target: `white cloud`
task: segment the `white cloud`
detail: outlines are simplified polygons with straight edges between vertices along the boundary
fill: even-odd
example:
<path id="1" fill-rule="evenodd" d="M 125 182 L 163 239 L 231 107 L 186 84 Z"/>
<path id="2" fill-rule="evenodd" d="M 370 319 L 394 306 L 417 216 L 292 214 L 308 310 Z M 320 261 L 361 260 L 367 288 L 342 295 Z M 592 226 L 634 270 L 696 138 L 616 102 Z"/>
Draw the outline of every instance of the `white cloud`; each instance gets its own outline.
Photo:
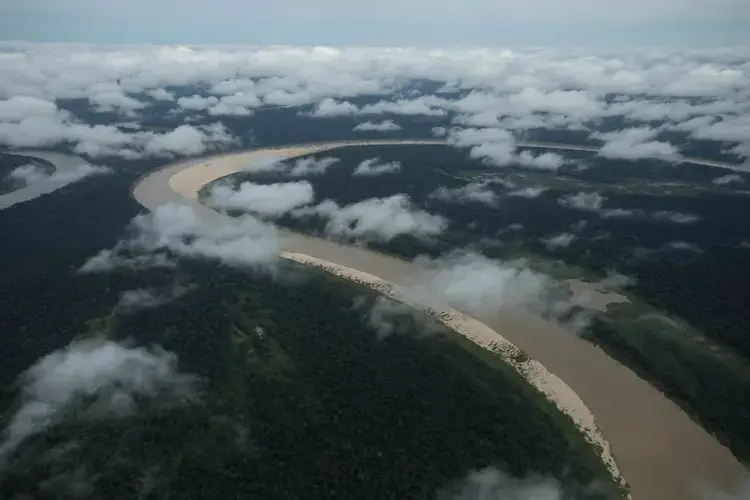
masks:
<path id="1" fill-rule="evenodd" d="M 669 221 L 678 224 L 690 224 L 698 221 L 701 218 L 693 214 L 689 214 L 672 211 L 660 211 L 652 213 L 652 217 L 656 219 L 660 219 Z"/>
<path id="2" fill-rule="evenodd" d="M 382 296 L 378 296 L 370 305 L 365 297 L 357 297 L 354 302 L 354 309 L 361 309 L 368 306 L 362 318 L 366 325 L 375 331 L 377 337 L 383 339 L 395 334 L 405 334 L 412 333 L 416 330 L 422 335 L 428 335 L 439 330 L 440 326 L 432 317 L 421 313 L 415 309 L 403 303 L 392 300 Z"/>
<path id="3" fill-rule="evenodd" d="M 16 101 L 13 105 L 5 108 L 7 117 L 21 120 L 0 121 L 0 144 L 15 147 L 51 147 L 66 143 L 72 144 L 74 152 L 94 157 L 117 156 L 129 159 L 141 158 L 145 156 L 172 156 L 176 154 L 199 154 L 208 149 L 224 147 L 236 141 L 220 123 L 214 123 L 197 127 L 182 125 L 171 131 L 163 133 L 148 131 L 125 132 L 113 125 L 89 125 L 81 123 L 65 112 L 60 111 L 52 112 L 48 106 L 35 104 L 33 108 L 37 112 L 24 117 Z"/>
<path id="4" fill-rule="evenodd" d="M 175 283 L 166 287 L 152 288 L 144 288 L 129 290 L 122 292 L 115 309 L 128 312 L 146 308 L 151 308 L 160 306 L 172 301 L 184 295 L 194 289 L 194 286 L 186 286 L 179 283 Z"/>
<path id="5" fill-rule="evenodd" d="M 431 128 L 431 135 L 435 137 L 445 137 L 448 133 L 448 129 L 444 127 L 438 126 Z"/>
<path id="6" fill-rule="evenodd" d="M 167 134 L 150 136 L 143 148 L 145 153 L 157 156 L 166 155 L 197 155 L 212 147 L 228 145 L 234 143 L 234 139 L 222 124 L 216 123 L 198 128 L 187 125 L 181 125 Z"/>
<path id="7" fill-rule="evenodd" d="M 84 178 L 94 175 L 110 174 L 114 171 L 108 167 L 86 164 L 79 165 L 73 169 L 62 171 L 57 170 L 49 174 L 42 168 L 36 165 L 29 164 L 18 167 L 8 174 L 9 179 L 20 182 L 24 185 L 31 185 L 46 182 L 58 184 L 66 184 L 78 182 Z"/>
<path id="8" fill-rule="evenodd" d="M 603 107 L 602 102 L 597 100 L 596 96 L 586 91 L 578 90 L 567 91 L 561 90 L 556 90 L 545 92 L 533 87 L 526 87 L 517 94 L 508 97 L 509 105 L 523 109 L 524 114 L 528 112 L 538 112 L 591 117 L 601 114 Z"/>
<path id="9" fill-rule="evenodd" d="M 422 265 L 422 270 L 408 286 L 408 293 L 418 298 L 423 297 L 426 303 L 436 302 L 448 305 L 468 314 L 483 318 L 490 316 L 504 306 L 537 307 L 543 302 L 547 290 L 551 284 L 549 277 L 520 266 L 493 260 L 474 253 L 457 253 L 437 259 L 420 258 L 416 261 Z"/>
<path id="10" fill-rule="evenodd" d="M 434 105 L 443 101 L 435 98 L 431 99 L 427 97 L 420 97 L 412 100 L 404 99 L 393 101 L 380 101 L 376 103 L 363 106 L 358 113 L 363 115 L 374 114 L 390 114 L 412 116 L 420 115 L 441 117 L 448 115 L 445 110 Z"/>
<path id="11" fill-rule="evenodd" d="M 210 90 L 211 94 L 224 96 L 231 95 L 241 92 L 254 92 L 256 85 L 252 79 L 246 78 L 239 78 L 237 79 L 230 79 L 224 80 L 213 85 Z"/>
<path id="12" fill-rule="evenodd" d="M 596 211 L 601 209 L 606 198 L 595 192 L 579 192 L 576 194 L 561 196 L 558 201 L 561 205 L 581 210 L 592 211 Z"/>
<path id="13" fill-rule="evenodd" d="M 691 243 L 683 241 L 673 241 L 666 244 L 665 247 L 669 249 L 681 251 L 685 251 L 693 253 L 702 253 L 703 251 L 698 245 Z"/>
<path id="14" fill-rule="evenodd" d="M 501 167 L 508 166 L 516 161 L 515 151 L 516 147 L 512 142 L 491 142 L 472 147 L 469 156 L 473 159 L 480 159 L 492 165 Z"/>
<path id="15" fill-rule="evenodd" d="M 557 235 L 551 236 L 547 238 L 543 238 L 541 241 L 548 249 L 553 250 L 560 248 L 565 248 L 569 246 L 577 237 L 575 235 L 568 233 L 562 233 Z"/>
<path id="16" fill-rule="evenodd" d="M 449 495 L 445 494 L 439 497 L 448 500 L 563 500 L 566 496 L 561 485 L 556 479 L 549 477 L 536 476 L 532 475 L 526 478 L 519 478 L 511 476 L 493 467 L 489 467 L 484 469 L 473 471 L 454 488 Z"/>
<path id="17" fill-rule="evenodd" d="M 199 85 L 209 94 L 182 97 L 174 102 L 183 110 L 200 111 L 216 116 L 249 116 L 257 106 L 317 103 L 311 116 L 389 114 L 454 118 L 454 124 L 520 131 L 536 127 L 569 128 L 592 125 L 587 121 L 622 115 L 629 122 L 667 121 L 659 129 L 690 133 L 697 139 L 732 142 L 735 154 L 750 156 L 747 128 L 750 111 L 750 75 L 746 62 L 750 53 L 741 47 L 711 50 L 643 51 L 480 48 L 450 49 L 272 46 L 102 46 L 51 44 L 40 45 L 4 42 L 0 54 L 0 145 L 40 148 L 70 143 L 79 152 L 101 157 L 112 154 L 127 158 L 141 158 L 150 136 L 161 136 L 170 131 L 147 131 L 130 134 L 114 127 L 85 125 L 55 106 L 55 99 L 88 99 L 98 108 L 133 114 L 152 100 L 138 101 L 141 93 L 166 102 L 176 98 L 166 88 Z M 680 157 L 675 145 L 652 137 L 634 137 L 621 130 L 621 137 L 608 139 L 601 152 L 602 156 L 635 159 L 654 157 L 673 161 Z M 516 158 L 509 141 L 493 138 L 459 146 L 476 148 L 471 154 L 499 166 L 523 162 Z M 415 78 L 436 80 L 466 94 L 453 101 L 440 94 L 404 98 L 403 83 Z M 382 101 L 360 107 L 345 99 L 363 95 L 382 95 Z M 607 94 L 621 96 L 612 104 L 604 101 Z"/>
<path id="18" fill-rule="evenodd" d="M 487 183 L 471 182 L 462 187 L 454 188 L 441 187 L 434 192 L 429 196 L 443 201 L 454 202 L 474 202 L 484 204 L 490 206 L 494 206 L 498 203 L 498 198 L 495 192 L 491 189 Z"/>
<path id="19" fill-rule="evenodd" d="M 227 185 L 215 185 L 210 191 L 206 201 L 211 206 L 226 210 L 239 210 L 256 214 L 265 218 L 277 218 L 295 209 L 309 204 L 314 201 L 314 193 L 312 185 L 306 181 L 281 183 L 263 185 L 250 182 L 243 182 L 237 190 Z"/>
<path id="20" fill-rule="evenodd" d="M 248 116 L 253 113 L 252 108 L 259 107 L 261 103 L 260 99 L 254 94 L 250 92 L 238 92 L 231 95 L 222 96 L 219 102 L 212 105 L 207 109 L 210 116 Z"/>
<path id="21" fill-rule="evenodd" d="M 339 102 L 331 98 L 327 98 L 320 102 L 311 114 L 314 117 L 331 117 L 353 115 L 358 114 L 358 107 L 355 105 L 347 101 Z"/>
<path id="22" fill-rule="evenodd" d="M 248 215 L 230 220 L 223 218 L 212 220 L 200 219 L 192 208 L 186 205 L 165 204 L 159 207 L 152 213 L 138 215 L 132 221 L 129 228 L 129 237 L 118 242 L 113 249 L 104 250 L 87 260 L 79 272 L 101 272 L 121 267 L 173 266 L 169 253 L 181 256 L 215 259 L 229 265 L 248 266 L 263 269 L 273 268 L 278 261 L 279 241 L 276 229 Z"/>
<path id="23" fill-rule="evenodd" d="M 716 185 L 727 185 L 735 183 L 738 184 L 743 184 L 745 181 L 743 177 L 737 174 L 729 174 L 722 176 L 718 177 L 712 180 L 712 183 Z"/>
<path id="24" fill-rule="evenodd" d="M 643 214 L 643 211 L 632 209 L 627 209 L 616 208 L 612 209 L 603 209 L 599 211 L 599 216 L 606 219 L 609 218 L 623 218 L 632 217 Z"/>
<path id="25" fill-rule="evenodd" d="M 448 144 L 460 148 L 470 148 L 469 158 L 482 160 L 491 165 L 500 167 L 509 166 L 515 164 L 530 168 L 542 170 L 557 170 L 566 162 L 559 154 L 547 152 L 536 155 L 528 151 L 516 152 L 517 147 L 513 134 L 507 129 L 490 127 L 492 128 L 453 128 L 448 131 L 446 140 Z"/>
<path id="26" fill-rule="evenodd" d="M 548 189 L 541 187 L 529 187 L 507 192 L 507 195 L 510 196 L 528 198 L 535 198 L 539 196 L 544 193 Z"/>
<path id="27" fill-rule="evenodd" d="M 97 111 L 105 111 L 103 112 L 116 111 L 123 112 L 130 115 L 133 111 L 145 108 L 146 104 L 130 97 L 125 94 L 119 86 L 115 86 L 115 88 L 109 89 L 93 94 L 88 97 L 89 102 L 94 105 Z"/>
<path id="28" fill-rule="evenodd" d="M 299 209 L 293 213 L 300 217 L 315 215 L 327 219 L 326 232 L 329 236 L 387 242 L 400 235 L 409 235 L 419 238 L 429 238 L 441 234 L 449 224 L 443 217 L 430 214 L 413 206 L 408 196 L 401 194 L 385 198 L 374 198 L 342 207 L 329 199 L 316 206 Z"/>
<path id="29" fill-rule="evenodd" d="M 504 129 L 492 128 L 453 128 L 448 131 L 446 142 L 451 145 L 462 148 L 490 144 L 513 144 L 514 138 L 510 131 Z"/>
<path id="30" fill-rule="evenodd" d="M 189 97 L 182 97 L 177 100 L 177 105 L 184 110 L 193 111 L 203 111 L 219 103 L 219 99 L 213 96 L 206 97 L 202 97 L 198 95 L 194 95 Z"/>
<path id="31" fill-rule="evenodd" d="M 85 340 L 76 342 L 41 359 L 21 375 L 18 407 L 8 421 L 0 448 L 0 468 L 29 437 L 42 433 L 67 419 L 107 419 L 133 416 L 147 402 L 163 409 L 197 402 L 196 377 L 177 372 L 177 356 L 161 349 L 129 348 L 109 340 Z"/>
<path id="32" fill-rule="evenodd" d="M 317 158 L 315 157 L 306 157 L 297 160 L 292 166 L 285 170 L 286 175 L 294 177 L 300 177 L 314 175 L 321 175 L 327 172 L 331 166 L 339 162 L 338 158 L 328 157 Z"/>
<path id="33" fill-rule="evenodd" d="M 557 154 L 548 152 L 537 155 L 534 155 L 528 151 L 523 151 L 516 157 L 519 164 L 526 167 L 542 170 L 557 170 L 564 165 L 565 161 L 563 157 Z"/>
<path id="34" fill-rule="evenodd" d="M 397 124 L 391 120 L 386 120 L 381 122 L 375 122 L 369 121 L 361 123 L 357 125 L 352 129 L 355 131 L 371 131 L 382 132 L 397 131 L 403 129 Z"/>
<path id="35" fill-rule="evenodd" d="M 158 88 L 151 90 L 147 91 L 146 94 L 156 100 L 161 101 L 166 101 L 170 102 L 175 100 L 175 95 L 171 92 L 170 92 L 163 88 Z"/>
<path id="36" fill-rule="evenodd" d="M 0 100 L 0 122 L 9 122 L 18 123 L 30 117 L 53 117 L 57 115 L 59 111 L 55 103 L 37 98 L 21 95 L 19 96 L 14 96 L 6 100 Z"/>
<path id="37" fill-rule="evenodd" d="M 657 134 L 656 130 L 643 127 L 604 133 L 593 133 L 592 137 L 603 140 L 605 144 L 601 147 L 598 154 L 607 158 L 617 158 L 631 160 L 635 160 L 647 158 L 655 158 L 673 161 L 679 160 L 679 151 L 675 146 L 667 142 L 652 140 Z"/>
<path id="38" fill-rule="evenodd" d="M 380 158 L 373 158 L 362 161 L 354 170 L 352 175 L 357 176 L 377 176 L 392 173 L 396 173 L 401 171 L 401 164 L 398 162 L 381 162 Z"/>

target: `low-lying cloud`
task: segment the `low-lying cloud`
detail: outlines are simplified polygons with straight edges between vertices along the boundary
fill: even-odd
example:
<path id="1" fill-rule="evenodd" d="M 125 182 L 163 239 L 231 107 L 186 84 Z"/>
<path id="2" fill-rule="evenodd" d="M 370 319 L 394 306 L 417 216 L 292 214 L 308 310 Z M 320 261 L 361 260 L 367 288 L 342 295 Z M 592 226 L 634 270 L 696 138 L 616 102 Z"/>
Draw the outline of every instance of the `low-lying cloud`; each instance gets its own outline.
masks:
<path id="1" fill-rule="evenodd" d="M 601 209 L 606 199 L 606 198 L 595 192 L 577 192 L 579 193 L 562 196 L 557 200 L 560 205 L 575 209 L 587 211 L 597 211 Z"/>
<path id="2" fill-rule="evenodd" d="M 400 235 L 409 235 L 422 239 L 427 239 L 440 235 L 448 226 L 448 221 L 439 215 L 433 215 L 414 207 L 408 195 L 399 194 L 384 198 L 373 198 L 342 207 L 331 200 L 326 200 L 315 206 L 298 209 L 292 213 L 299 217 L 316 215 L 327 220 L 325 230 L 328 236 L 386 242 Z"/>
<path id="3" fill-rule="evenodd" d="M 626 129 L 614 132 L 600 133 L 593 133 L 592 137 L 604 141 L 604 145 L 599 149 L 599 155 L 608 158 L 635 160 L 649 158 L 656 158 L 671 161 L 678 161 L 680 156 L 679 151 L 674 145 L 664 141 L 654 140 L 658 133 L 656 130 L 644 127 Z"/>
<path id="4" fill-rule="evenodd" d="M 208 205 L 221 210 L 238 210 L 255 214 L 264 218 L 277 218 L 295 209 L 309 204 L 314 201 L 314 191 L 312 185 L 306 181 L 284 183 L 264 184 L 257 184 L 250 182 L 242 182 L 237 190 L 230 185 L 218 184 L 212 187 L 206 199 Z"/>
<path id="5" fill-rule="evenodd" d="M 352 129 L 356 131 L 388 132 L 398 131 L 403 128 L 397 124 L 392 120 L 386 120 L 381 122 L 375 122 L 369 121 L 358 124 Z"/>
<path id="6" fill-rule="evenodd" d="M 378 158 L 373 158 L 362 161 L 354 170 L 352 175 L 357 176 L 377 176 L 385 174 L 396 173 L 400 172 L 402 167 L 400 163 L 395 161 L 389 162 L 383 162 Z"/>
<path id="7" fill-rule="evenodd" d="M 114 419 L 135 416 L 147 405 L 163 410 L 198 402 L 197 377 L 178 372 L 176 356 L 159 348 L 127 347 L 111 340 L 79 340 L 41 359 L 22 374 L 19 381 L 18 407 L 8 421 L 0 448 L 0 469 L 4 466 L 14 453 L 26 440 L 68 420 Z"/>
<path id="8" fill-rule="evenodd" d="M 121 267 L 130 268 L 139 268 L 159 266 L 174 266 L 173 255 L 185 257 L 215 259 L 229 265 L 248 266 L 260 269 L 273 269 L 278 261 L 280 245 L 276 228 L 247 215 L 229 220 L 220 215 L 209 218 L 200 218 L 192 208 L 185 205 L 168 204 L 158 207 L 154 212 L 136 216 L 129 225 L 126 238 L 122 239 L 111 249 L 107 249 L 88 259 L 78 271 L 83 272 L 104 272 Z"/>
<path id="9" fill-rule="evenodd" d="M 465 202 L 473 202 L 483 204 L 489 206 L 496 206 L 499 200 L 497 194 L 490 188 L 488 183 L 478 182 L 470 182 L 464 186 L 455 188 L 441 187 L 429 195 L 432 198 L 446 202 L 462 203 Z"/>
<path id="10" fill-rule="evenodd" d="M 421 258 L 416 261 L 422 266 L 421 272 L 408 287 L 408 292 L 428 303 L 434 300 L 480 318 L 491 316 L 502 307 L 527 306 L 536 305 L 542 301 L 545 291 L 551 283 L 550 278 L 518 265 L 493 260 L 472 252 L 457 252 L 437 259 Z"/>
<path id="11" fill-rule="evenodd" d="M 59 170 L 49 173 L 42 167 L 32 164 L 29 164 L 18 167 L 9 173 L 8 177 L 11 181 L 27 186 L 44 183 L 50 183 L 58 185 L 69 184 L 77 182 L 87 177 L 95 175 L 111 174 L 113 171 L 110 167 L 86 164 L 82 164 L 72 169 Z"/>
<path id="12" fill-rule="evenodd" d="M 195 286 L 178 283 L 174 283 L 169 286 L 128 290 L 121 293 L 118 302 L 115 307 L 115 311 L 128 312 L 133 312 L 142 309 L 158 307 L 173 301 L 195 289 Z"/>

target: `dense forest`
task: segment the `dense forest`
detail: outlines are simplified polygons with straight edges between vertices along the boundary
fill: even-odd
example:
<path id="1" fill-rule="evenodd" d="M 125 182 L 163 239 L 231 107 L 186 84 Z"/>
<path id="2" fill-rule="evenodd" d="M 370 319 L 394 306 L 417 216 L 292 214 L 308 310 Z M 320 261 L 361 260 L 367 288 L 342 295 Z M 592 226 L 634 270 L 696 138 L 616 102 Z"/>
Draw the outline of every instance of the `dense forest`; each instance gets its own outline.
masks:
<path id="1" fill-rule="evenodd" d="M 493 465 L 519 477 L 534 473 L 561 480 L 570 498 L 616 498 L 620 495 L 613 486 L 593 447 L 584 441 L 570 421 L 505 364 L 451 332 L 432 329 L 429 336 L 420 335 L 418 319 L 405 314 L 400 334 L 380 339 L 362 323 L 362 300 L 373 302 L 372 292 L 319 271 L 288 268 L 281 280 L 204 262 L 184 262 L 179 273 L 198 288 L 172 304 L 125 314 L 111 313 L 94 322 L 80 336 L 104 336 L 145 345 L 157 343 L 179 355 L 181 370 L 200 375 L 202 382 L 201 404 L 178 412 L 147 412 L 127 420 L 64 424 L 28 442 L 14 457 L 15 465 L 3 479 L 0 493 L 24 491 L 69 496 L 61 477 L 83 473 L 90 494 L 100 498 L 163 498 L 171 493 L 182 498 L 205 498 L 207 491 L 216 496 L 271 499 L 304 498 L 432 499 L 443 488 L 472 469 Z M 163 272 L 120 272 L 108 276 L 114 286 L 136 278 L 150 283 L 167 277 Z M 59 450 L 52 458 L 39 450 Z M 352 307 L 358 296 L 360 307 Z"/>
<path id="2" fill-rule="evenodd" d="M 342 159 L 324 174 L 305 178 L 313 185 L 317 201 L 332 199 L 342 206 L 369 198 L 408 193 L 415 205 L 451 220 L 450 228 L 430 244 L 407 235 L 371 247 L 410 259 L 421 254 L 438 255 L 451 250 L 470 247 L 496 258 L 531 257 L 537 261 L 561 260 L 589 276 L 602 276 L 612 270 L 636 279 L 629 289 L 633 304 L 613 309 L 595 323 L 585 335 L 664 391 L 724 441 L 739 458 L 750 461 L 750 338 L 745 333 L 750 314 L 743 298 L 750 285 L 750 255 L 743 242 L 750 241 L 750 231 L 741 219 L 727 214 L 750 213 L 750 197 L 739 191 L 716 189 L 710 181 L 718 175 L 716 169 L 694 166 L 640 165 L 580 157 L 594 166 L 584 171 L 565 170 L 561 175 L 579 180 L 572 191 L 564 191 L 554 182 L 561 174 L 536 174 L 535 183 L 548 189 L 533 199 L 506 195 L 510 189 L 495 181 L 485 186 L 499 196 L 495 206 L 474 203 L 452 203 L 429 197 L 439 187 L 461 187 L 478 175 L 501 180 L 525 171 L 512 167 L 499 171 L 467 158 L 466 153 L 441 146 L 392 146 L 343 149 L 320 154 Z M 587 183 L 616 185 L 624 180 L 650 185 L 663 175 L 696 188 L 689 193 L 605 191 L 604 209 L 633 210 L 633 217 L 603 217 L 595 211 L 562 206 L 559 197 L 593 189 Z M 371 177 L 351 176 L 358 162 L 375 157 L 404 164 L 400 173 Z M 325 229 L 325 220 L 285 217 L 278 222 L 288 227 L 318 235 Z M 233 175 L 234 183 L 249 179 L 260 184 L 289 180 L 271 172 Z M 565 248 L 547 248 L 542 239 L 566 231 L 577 237 Z M 683 214 L 696 217 L 689 223 L 677 223 L 650 215 L 661 212 Z M 687 242 L 690 247 L 669 247 L 672 242 Z"/>

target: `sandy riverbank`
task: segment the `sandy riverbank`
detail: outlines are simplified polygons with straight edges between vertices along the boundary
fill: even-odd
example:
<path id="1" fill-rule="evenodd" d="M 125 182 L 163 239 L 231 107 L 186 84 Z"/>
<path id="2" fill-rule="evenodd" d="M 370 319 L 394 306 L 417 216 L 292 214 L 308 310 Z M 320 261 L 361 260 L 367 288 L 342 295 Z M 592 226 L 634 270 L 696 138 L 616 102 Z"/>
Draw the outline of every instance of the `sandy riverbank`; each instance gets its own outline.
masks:
<path id="1" fill-rule="evenodd" d="M 537 376 L 531 371 L 528 379 L 573 417 L 583 429 L 587 426 L 611 443 L 619 469 L 630 484 L 633 497 L 638 499 L 683 500 L 695 498 L 695 482 L 703 481 L 717 488 L 732 488 L 743 478 L 744 470 L 731 453 L 657 390 L 594 346 L 564 331 L 562 327 L 526 311 L 501 309 L 494 315 L 471 324 L 462 333 L 484 347 L 492 346 L 482 342 L 483 335 L 491 335 L 499 342 L 507 342 L 527 353 L 549 377 Z M 172 164 L 143 178 L 134 189 L 134 197 L 149 210 L 168 202 L 188 204 L 201 216 L 216 218 L 221 215 L 197 202 L 198 192 L 206 184 L 236 172 L 245 171 L 254 161 L 270 156 L 293 157 L 340 147 L 386 144 L 440 144 L 441 141 L 348 141 L 263 149 Z M 350 274 L 356 271 L 386 282 L 408 287 L 409 277 L 420 271 L 415 264 L 359 248 L 281 230 L 283 249 L 312 265 L 316 262 L 327 262 L 347 270 Z M 603 310 L 609 303 L 627 300 L 616 294 L 597 292 L 596 285 L 572 279 L 570 288 L 589 294 L 589 307 Z M 605 463 L 610 453 L 608 447 L 603 453 Z M 556 144 L 549 149 L 565 149 Z"/>

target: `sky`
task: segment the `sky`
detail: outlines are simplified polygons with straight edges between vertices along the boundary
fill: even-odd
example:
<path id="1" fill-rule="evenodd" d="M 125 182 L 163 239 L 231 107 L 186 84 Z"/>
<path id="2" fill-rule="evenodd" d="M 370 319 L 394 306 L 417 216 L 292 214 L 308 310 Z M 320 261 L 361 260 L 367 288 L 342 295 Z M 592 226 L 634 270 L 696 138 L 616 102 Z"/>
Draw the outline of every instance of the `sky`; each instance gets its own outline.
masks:
<path id="1" fill-rule="evenodd" d="M 382 0 L 375 2 L 351 0 L 213 0 L 209 2 L 195 0 L 4 0 L 0 4 L 0 37 L 5 40 L 130 44 L 237 44 L 422 46 L 471 45 L 538 46 L 710 46 L 750 44 L 750 1 L 746 0 L 577 0 Z"/>

